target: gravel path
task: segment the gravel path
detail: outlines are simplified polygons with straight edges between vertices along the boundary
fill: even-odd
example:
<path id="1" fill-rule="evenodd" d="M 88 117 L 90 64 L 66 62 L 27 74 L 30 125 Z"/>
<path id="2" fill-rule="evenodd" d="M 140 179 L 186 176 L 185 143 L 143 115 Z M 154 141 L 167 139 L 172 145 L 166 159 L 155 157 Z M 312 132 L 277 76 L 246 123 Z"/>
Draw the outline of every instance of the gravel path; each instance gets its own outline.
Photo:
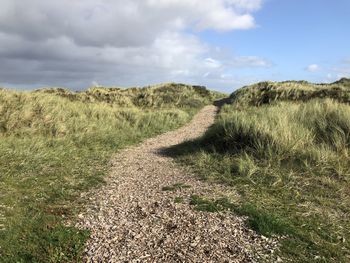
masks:
<path id="1" fill-rule="evenodd" d="M 228 212 L 224 213 L 212 213 L 195 211 L 189 204 L 190 196 L 194 194 L 208 196 L 215 196 L 223 194 L 227 191 L 223 186 L 213 185 L 200 181 L 185 168 L 181 167 L 170 158 L 160 154 L 162 149 L 199 136 L 213 123 L 217 110 L 216 106 L 207 106 L 197 114 L 189 124 L 175 131 L 169 132 L 146 141 L 140 145 L 123 150 L 116 155 L 112 161 L 112 169 L 110 174 L 106 179 L 106 185 L 87 194 L 89 201 L 84 213 L 79 215 L 78 227 L 91 230 L 91 237 L 87 244 L 84 255 L 84 262 L 252 262 L 271 261 L 273 257 L 272 251 L 276 248 L 278 242 L 258 235 L 245 226 L 244 219 Z M 163 187 L 170 186 L 175 184 L 182 184 L 188 187 L 180 187 L 173 191 L 164 191 Z M 175 199 L 184 201 L 178 204 Z"/>

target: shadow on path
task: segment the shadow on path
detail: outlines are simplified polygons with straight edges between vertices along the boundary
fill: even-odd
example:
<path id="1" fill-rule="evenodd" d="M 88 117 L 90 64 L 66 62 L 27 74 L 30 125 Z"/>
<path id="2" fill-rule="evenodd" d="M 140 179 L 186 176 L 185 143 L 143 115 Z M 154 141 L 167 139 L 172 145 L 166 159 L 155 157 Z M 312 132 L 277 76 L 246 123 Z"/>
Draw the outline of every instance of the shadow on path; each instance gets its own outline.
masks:
<path id="1" fill-rule="evenodd" d="M 226 104 L 229 104 L 230 103 L 230 99 L 228 96 L 227 98 L 219 99 L 221 100 L 214 101 L 213 105 L 217 107 L 218 107 L 219 110 L 222 109 L 220 108 Z"/>
<path id="2" fill-rule="evenodd" d="M 190 154 L 192 154 L 196 153 L 201 150 L 204 150 L 209 152 L 213 150 L 212 144 L 208 143 L 208 136 L 215 131 L 210 130 L 215 124 L 213 124 L 202 136 L 194 140 L 189 140 L 179 144 L 170 147 L 166 147 L 159 150 L 158 153 L 159 154 L 163 156 L 175 158 Z M 229 97 L 222 99 L 215 101 L 214 101 L 213 105 L 217 107 L 217 113 L 219 113 L 221 109 L 224 105 L 229 103 L 230 101 Z"/>

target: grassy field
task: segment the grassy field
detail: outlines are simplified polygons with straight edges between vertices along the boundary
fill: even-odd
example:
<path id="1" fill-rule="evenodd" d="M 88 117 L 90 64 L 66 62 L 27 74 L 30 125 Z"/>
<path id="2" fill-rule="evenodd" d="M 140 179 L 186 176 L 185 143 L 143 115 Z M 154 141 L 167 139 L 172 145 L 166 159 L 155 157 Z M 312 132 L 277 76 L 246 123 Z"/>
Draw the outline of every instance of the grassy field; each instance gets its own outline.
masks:
<path id="1" fill-rule="evenodd" d="M 64 225 L 65 220 L 74 219 L 80 208 L 80 193 L 103 183 L 103 177 L 108 170 L 109 158 L 119 149 L 160 133 L 176 128 L 189 121 L 193 114 L 205 105 L 222 95 L 208 91 L 202 87 L 196 87 L 179 84 L 166 84 L 143 88 L 120 89 L 104 88 L 92 88 L 84 92 L 73 92 L 63 89 L 45 89 L 32 92 L 18 92 L 4 89 L 0 90 L 0 262 L 72 262 L 78 259 L 85 241 L 89 233 Z"/>
<path id="2" fill-rule="evenodd" d="M 215 181 L 229 185 L 240 194 L 240 201 L 220 200 L 208 200 L 204 197 L 195 196 L 192 201 L 198 208 L 210 211 L 218 211 L 222 207 L 231 209 L 240 214 L 248 216 L 248 224 L 261 234 L 268 236 L 277 235 L 286 237 L 281 241 L 280 257 L 289 262 L 350 262 L 350 104 L 350 81 L 345 79 L 329 85 L 317 85 L 304 82 L 285 82 L 281 83 L 265 82 L 242 88 L 231 95 L 228 104 L 223 107 L 216 122 L 201 139 L 183 144 L 173 149 L 180 161 L 190 165 L 205 179 Z"/>

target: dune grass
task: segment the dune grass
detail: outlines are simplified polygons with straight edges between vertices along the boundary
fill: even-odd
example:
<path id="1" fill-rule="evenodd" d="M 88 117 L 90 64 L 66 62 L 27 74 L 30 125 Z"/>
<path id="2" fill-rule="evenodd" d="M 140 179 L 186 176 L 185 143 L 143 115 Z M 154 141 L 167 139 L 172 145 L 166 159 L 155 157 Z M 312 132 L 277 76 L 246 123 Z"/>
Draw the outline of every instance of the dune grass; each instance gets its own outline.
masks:
<path id="1" fill-rule="evenodd" d="M 133 88 L 114 88 L 92 87 L 83 92 L 73 92 L 66 89 L 59 88 L 53 89 L 41 89 L 36 92 L 54 94 L 66 98 L 72 101 L 95 102 L 103 102 L 124 107 L 155 108 L 184 108 L 188 109 L 201 107 L 207 104 L 211 101 L 225 97 L 225 95 L 219 92 L 207 90 L 204 86 L 192 86 L 184 84 L 174 83 L 166 83 L 156 85 L 148 86 L 141 88 L 131 87 Z"/>
<path id="2" fill-rule="evenodd" d="M 350 106 L 341 99 L 336 99 L 331 96 L 316 98 L 312 95 L 307 99 L 300 97 L 278 99 L 274 97 L 275 88 L 283 92 L 284 87 L 289 87 L 288 94 L 300 94 L 310 85 L 300 82 L 271 84 L 274 88 L 271 93 L 265 88 L 265 96 L 273 98 L 265 103 L 255 103 L 262 100 L 259 96 L 264 92 L 256 90 L 262 87 L 266 84 L 259 84 L 239 90 L 231 96 L 231 103 L 223 107 L 216 122 L 201 139 L 178 146 L 172 151 L 178 155 L 179 160 L 192 166 L 203 178 L 220 182 L 232 186 L 232 190 L 240 193 L 240 202 L 223 206 L 248 217 L 248 224 L 261 234 L 268 236 L 274 235 L 287 236 L 281 242 L 280 256 L 290 262 L 350 262 L 350 158 L 349 154 L 350 142 Z M 211 211 L 222 207 L 220 200 L 212 201 L 197 197 L 193 202 Z M 328 94 L 333 94 L 334 88 L 342 90 L 342 98 L 349 96 L 350 90 L 345 84 L 319 85 L 320 90 L 328 90 Z"/>
<path id="3" fill-rule="evenodd" d="M 210 103 L 216 95 L 204 89 L 188 86 L 169 84 L 170 88 L 162 86 L 143 89 L 119 90 L 100 88 L 77 93 L 62 89 L 50 89 L 31 92 L 17 92 L 4 89 L 0 91 L 0 256 L 1 262 L 70 262 L 78 260 L 89 233 L 66 225 L 65 223 L 74 220 L 84 200 L 80 198 L 80 193 L 103 184 L 103 177 L 107 172 L 111 155 L 126 146 L 171 129 L 175 129 L 190 120 L 191 116 L 204 105 Z M 163 97 L 161 104 L 154 103 L 155 98 L 147 99 L 147 89 Z M 187 95 L 181 95 L 181 86 Z M 175 85 L 176 91 L 170 87 Z M 146 94 L 143 98 L 140 94 Z"/>
<path id="4" fill-rule="evenodd" d="M 261 82 L 250 86 L 244 87 L 231 94 L 229 99 L 231 103 L 236 105 L 237 107 L 254 106 L 258 106 L 266 104 L 270 104 L 276 101 L 285 101 L 306 102 L 313 99 L 322 98 L 330 98 L 336 101 L 344 103 L 350 103 L 350 79 L 345 78 L 330 84 L 315 84 L 304 81 L 267 82 Z"/>

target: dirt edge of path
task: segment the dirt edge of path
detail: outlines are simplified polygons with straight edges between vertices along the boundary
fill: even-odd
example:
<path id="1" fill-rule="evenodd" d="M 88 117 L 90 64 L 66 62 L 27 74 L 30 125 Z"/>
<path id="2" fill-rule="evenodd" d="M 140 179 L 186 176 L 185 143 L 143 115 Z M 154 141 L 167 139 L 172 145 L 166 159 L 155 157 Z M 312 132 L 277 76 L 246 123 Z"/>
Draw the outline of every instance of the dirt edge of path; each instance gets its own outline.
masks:
<path id="1" fill-rule="evenodd" d="M 206 106 L 185 126 L 177 130 L 169 132 L 147 140 L 139 145 L 125 149 L 116 154 L 113 159 L 111 172 L 106 178 L 106 184 L 83 195 L 82 198 L 87 198 L 86 206 L 76 225 L 78 228 L 91 230 L 91 235 L 86 245 L 83 261 L 88 262 L 265 262 L 276 262 L 275 252 L 279 243 L 275 240 L 263 237 L 246 227 L 245 219 L 230 212 L 212 213 L 196 211 L 189 203 L 192 195 L 215 197 L 232 194 L 232 190 L 220 185 L 215 185 L 200 181 L 187 169 L 176 164 L 171 158 L 161 154 L 162 149 L 167 148 L 188 140 L 194 139 L 202 135 L 214 122 L 217 111 L 217 106 Z"/>

